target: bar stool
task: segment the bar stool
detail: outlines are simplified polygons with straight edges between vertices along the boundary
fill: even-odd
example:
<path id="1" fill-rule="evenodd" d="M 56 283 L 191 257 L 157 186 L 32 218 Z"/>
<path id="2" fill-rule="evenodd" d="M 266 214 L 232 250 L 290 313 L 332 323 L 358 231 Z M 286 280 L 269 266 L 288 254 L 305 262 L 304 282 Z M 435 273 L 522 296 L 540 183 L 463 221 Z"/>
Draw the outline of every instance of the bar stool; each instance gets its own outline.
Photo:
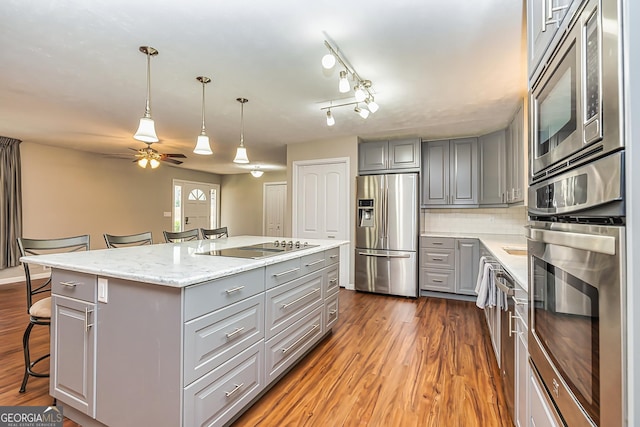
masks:
<path id="1" fill-rule="evenodd" d="M 199 232 L 198 229 L 194 229 L 180 232 L 175 232 L 163 231 L 164 236 L 166 243 L 186 242 L 184 241 L 198 240 L 199 236 Z"/>
<path id="2" fill-rule="evenodd" d="M 221 228 L 210 229 L 200 228 L 201 235 L 203 239 L 213 239 L 217 238 L 228 237 L 228 231 L 227 227 L 219 227 Z"/>
<path id="3" fill-rule="evenodd" d="M 113 235 L 105 233 L 104 237 L 107 248 L 114 248 L 130 246 L 134 246 L 149 245 L 153 244 L 152 233 L 150 232 L 141 233 L 129 235 Z"/>

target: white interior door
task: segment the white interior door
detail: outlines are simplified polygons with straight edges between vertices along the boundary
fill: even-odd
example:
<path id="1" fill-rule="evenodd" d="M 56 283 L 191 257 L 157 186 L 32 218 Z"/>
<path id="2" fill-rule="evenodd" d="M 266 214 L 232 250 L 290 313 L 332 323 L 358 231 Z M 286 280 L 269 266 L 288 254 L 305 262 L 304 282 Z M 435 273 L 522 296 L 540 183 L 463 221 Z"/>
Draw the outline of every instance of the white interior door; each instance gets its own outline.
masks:
<path id="1" fill-rule="evenodd" d="M 349 178 L 349 158 L 327 159 L 313 161 L 306 161 L 294 162 L 292 202 L 292 231 L 293 237 L 303 240 L 316 238 L 321 239 L 330 239 L 349 240 L 350 233 L 349 220 L 350 216 L 349 197 L 351 190 Z M 351 245 L 342 245 L 341 250 L 340 281 L 341 286 L 352 287 L 349 283 L 349 276 L 351 261 Z"/>
<path id="2" fill-rule="evenodd" d="M 284 219 L 286 207 L 286 198 L 287 188 L 286 183 L 281 182 L 264 183 L 263 199 L 263 214 L 264 218 L 263 223 L 263 233 L 265 236 L 284 237 Z"/>
<path id="3" fill-rule="evenodd" d="M 219 185 L 215 184 L 174 180 L 174 213 L 173 211 L 174 222 L 173 231 L 182 231 L 200 228 L 214 228 L 218 227 L 219 210 Z"/>

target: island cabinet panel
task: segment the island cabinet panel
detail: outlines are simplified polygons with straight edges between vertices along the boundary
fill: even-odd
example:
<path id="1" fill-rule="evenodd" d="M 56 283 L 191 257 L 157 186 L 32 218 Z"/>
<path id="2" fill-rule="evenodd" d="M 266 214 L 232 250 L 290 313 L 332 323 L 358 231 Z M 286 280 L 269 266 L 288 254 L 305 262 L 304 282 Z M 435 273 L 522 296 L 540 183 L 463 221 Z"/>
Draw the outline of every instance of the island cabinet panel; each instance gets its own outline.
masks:
<path id="1" fill-rule="evenodd" d="M 329 266 L 335 264 L 339 262 L 340 252 L 340 248 L 334 248 L 329 250 L 325 251 L 326 264 L 324 265 Z"/>
<path id="2" fill-rule="evenodd" d="M 271 289 L 266 292 L 266 339 L 273 337 L 293 323 L 303 317 L 316 307 L 322 300 L 322 289 L 324 285 L 325 274 L 321 271 L 308 275 Z"/>
<path id="3" fill-rule="evenodd" d="M 184 334 L 184 385 L 187 385 L 242 351 L 264 338 L 264 294 L 259 294 L 251 297 L 185 323 Z"/>
<path id="4" fill-rule="evenodd" d="M 229 421 L 245 406 L 253 400 L 265 387 L 264 378 L 264 341 L 260 341 L 210 372 L 194 383 L 184 389 L 184 421 L 183 426 L 220 426 Z"/>
<path id="5" fill-rule="evenodd" d="M 266 266 L 265 275 L 266 288 L 268 289 L 290 281 L 299 277 L 302 275 L 301 264 L 301 258 L 297 258 Z"/>
<path id="6" fill-rule="evenodd" d="M 189 287 L 185 289 L 185 320 L 190 320 L 225 306 L 239 301 L 264 291 L 265 289 L 264 268 L 259 268 L 240 273 L 236 275 L 230 276 Z"/>
<path id="7" fill-rule="evenodd" d="M 323 333 L 329 331 L 338 320 L 339 302 L 339 293 L 337 292 L 331 295 L 326 298 L 325 309 L 325 327 Z"/>
<path id="8" fill-rule="evenodd" d="M 266 366 L 267 384 L 276 379 L 305 354 L 322 336 L 323 314 L 323 306 L 319 306 L 309 314 L 291 325 L 272 339 L 266 342 Z"/>
<path id="9" fill-rule="evenodd" d="M 326 280 L 324 280 L 325 285 L 324 288 L 323 297 L 325 298 L 330 295 L 336 294 L 339 290 L 339 265 L 335 265 L 332 267 L 328 267 L 326 270 Z"/>
<path id="10" fill-rule="evenodd" d="M 64 399 L 68 405 L 92 417 L 95 415 L 95 388 L 94 377 L 95 371 L 96 341 L 95 326 L 98 319 L 95 304 L 79 300 L 54 295 L 52 297 L 51 344 L 51 369 L 50 394 L 55 397 Z"/>
<path id="11" fill-rule="evenodd" d="M 51 286 L 52 290 L 52 294 L 63 296 L 89 302 L 96 303 L 96 289 L 97 279 L 96 275 L 62 270 L 57 270 L 55 276 L 52 280 Z"/>
<path id="12" fill-rule="evenodd" d="M 301 257 L 301 265 L 302 275 L 305 275 L 315 271 L 317 271 L 325 267 L 327 259 L 326 258 L 326 252 L 321 252 Z"/>

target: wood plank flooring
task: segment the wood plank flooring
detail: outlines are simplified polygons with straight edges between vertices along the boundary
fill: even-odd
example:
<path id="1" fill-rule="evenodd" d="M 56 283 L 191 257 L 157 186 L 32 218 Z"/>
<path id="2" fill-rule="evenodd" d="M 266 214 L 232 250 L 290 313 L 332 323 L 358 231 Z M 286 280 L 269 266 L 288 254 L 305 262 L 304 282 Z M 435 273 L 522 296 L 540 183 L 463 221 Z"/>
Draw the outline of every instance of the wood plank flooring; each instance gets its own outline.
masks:
<path id="1" fill-rule="evenodd" d="M 511 426 L 507 412 L 497 366 L 491 350 L 483 314 L 473 303 L 433 298 L 407 299 L 361 293 L 340 289 L 340 316 L 333 333 L 327 338 L 240 418 L 234 423 L 234 427 L 253 426 L 383 426 L 387 427 L 434 426 L 452 427 L 463 426 Z M 23 370 L 21 339 L 28 320 L 23 284 L 0 286 L 0 405 L 51 405 L 47 378 L 30 378 L 25 394 L 18 393 Z M 47 329 L 35 327 L 32 336 L 35 351 L 48 351 Z M 76 423 L 66 420 L 65 427 L 77 427 Z"/>

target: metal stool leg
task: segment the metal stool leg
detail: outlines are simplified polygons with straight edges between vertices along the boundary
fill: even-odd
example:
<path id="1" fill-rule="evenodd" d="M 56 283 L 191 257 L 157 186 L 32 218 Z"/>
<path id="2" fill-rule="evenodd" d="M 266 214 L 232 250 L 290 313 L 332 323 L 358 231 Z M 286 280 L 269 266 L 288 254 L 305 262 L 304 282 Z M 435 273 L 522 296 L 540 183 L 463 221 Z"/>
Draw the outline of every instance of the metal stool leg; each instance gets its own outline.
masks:
<path id="1" fill-rule="evenodd" d="M 27 327 L 23 336 L 23 350 L 25 361 L 25 371 L 23 379 L 22 384 L 19 391 L 21 393 L 25 393 L 26 389 L 27 382 L 30 374 L 30 366 L 31 368 L 29 345 L 29 340 L 31 331 L 34 325 L 33 323 L 29 323 Z"/>

